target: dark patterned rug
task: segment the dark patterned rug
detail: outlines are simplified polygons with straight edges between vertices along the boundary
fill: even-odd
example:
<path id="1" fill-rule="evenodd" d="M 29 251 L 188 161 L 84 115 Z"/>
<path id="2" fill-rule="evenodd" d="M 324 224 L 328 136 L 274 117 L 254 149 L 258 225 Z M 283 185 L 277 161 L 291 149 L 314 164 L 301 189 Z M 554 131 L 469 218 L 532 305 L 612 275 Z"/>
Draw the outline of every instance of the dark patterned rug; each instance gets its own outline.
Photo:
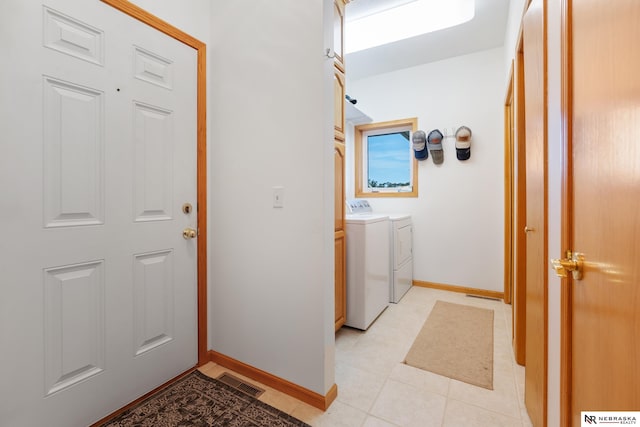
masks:
<path id="1" fill-rule="evenodd" d="M 252 427 L 274 426 L 283 427 L 311 427 L 305 423 L 250 396 L 196 370 L 166 388 L 161 390 L 115 418 L 101 425 L 101 427 L 162 427 L 203 426 Z"/>

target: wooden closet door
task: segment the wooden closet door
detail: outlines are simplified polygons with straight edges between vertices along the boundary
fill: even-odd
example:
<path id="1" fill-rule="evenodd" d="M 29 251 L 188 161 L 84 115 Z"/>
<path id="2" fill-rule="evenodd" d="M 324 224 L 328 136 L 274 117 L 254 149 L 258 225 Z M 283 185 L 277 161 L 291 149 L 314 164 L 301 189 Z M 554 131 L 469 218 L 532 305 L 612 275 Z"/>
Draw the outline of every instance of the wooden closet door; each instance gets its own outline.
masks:
<path id="1" fill-rule="evenodd" d="M 525 125 L 526 191 L 526 284 L 525 404 L 534 427 L 546 426 L 547 415 L 547 282 L 547 220 L 546 216 L 547 206 L 546 183 L 547 178 L 546 155 L 546 122 L 545 75 L 544 10 L 545 2 L 541 0 L 533 0 L 523 19 L 525 106 L 526 121 Z"/>
<path id="2" fill-rule="evenodd" d="M 637 145 L 640 119 L 640 87 L 637 75 L 640 64 L 640 52 L 636 47 L 639 41 L 640 3 L 636 0 L 619 0 L 612 2 L 602 0 L 572 1 L 570 5 L 571 30 L 569 91 L 570 97 L 568 158 L 570 162 L 568 202 L 573 204 L 568 211 L 565 233 L 570 237 L 565 248 L 584 255 L 584 270 L 582 279 L 566 278 L 563 284 L 569 297 L 568 313 L 570 334 L 568 345 L 568 389 L 562 392 L 570 398 L 570 426 L 579 426 L 585 421 L 580 411 L 636 411 L 640 409 L 640 269 L 640 150 Z"/>

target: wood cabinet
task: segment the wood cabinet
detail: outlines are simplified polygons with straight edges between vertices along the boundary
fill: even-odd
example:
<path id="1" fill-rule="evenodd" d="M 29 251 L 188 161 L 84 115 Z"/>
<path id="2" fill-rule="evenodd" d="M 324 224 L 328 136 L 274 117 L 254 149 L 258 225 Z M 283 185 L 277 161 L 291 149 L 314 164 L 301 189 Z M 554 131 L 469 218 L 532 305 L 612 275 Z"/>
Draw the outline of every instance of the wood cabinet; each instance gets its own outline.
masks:
<path id="1" fill-rule="evenodd" d="M 346 322 L 346 242 L 344 226 L 345 210 L 345 96 L 344 35 L 344 13 L 347 0 L 335 0 L 334 5 L 334 86 L 334 140 L 330 142 L 334 144 L 335 188 L 335 301 L 335 329 L 336 331 Z"/>
<path id="2" fill-rule="evenodd" d="M 335 230 L 336 232 L 344 230 L 344 222 L 346 205 L 345 202 L 345 144 L 342 143 L 336 140 L 334 143 L 334 156 L 335 178 L 334 182 L 335 184 Z"/>
<path id="3" fill-rule="evenodd" d="M 345 108 L 344 104 L 345 100 L 345 74 L 335 68 L 334 73 L 334 138 L 343 142 L 345 139 Z"/>
<path id="4" fill-rule="evenodd" d="M 345 165 L 345 145 L 337 140 L 334 143 L 335 187 L 335 261 L 335 330 L 338 330 L 346 321 L 346 243 L 344 226 L 345 204 L 345 183 L 344 179 Z"/>
<path id="5" fill-rule="evenodd" d="M 336 231 L 335 236 L 335 329 L 336 331 L 345 323 L 346 319 L 346 258 L 345 231 Z"/>
<path id="6" fill-rule="evenodd" d="M 343 72 L 345 71 L 344 64 L 344 20 L 345 6 L 348 1 L 340 0 L 335 0 L 334 5 L 334 18 L 333 22 L 334 34 L 334 44 L 333 49 L 335 56 L 335 67 Z"/>

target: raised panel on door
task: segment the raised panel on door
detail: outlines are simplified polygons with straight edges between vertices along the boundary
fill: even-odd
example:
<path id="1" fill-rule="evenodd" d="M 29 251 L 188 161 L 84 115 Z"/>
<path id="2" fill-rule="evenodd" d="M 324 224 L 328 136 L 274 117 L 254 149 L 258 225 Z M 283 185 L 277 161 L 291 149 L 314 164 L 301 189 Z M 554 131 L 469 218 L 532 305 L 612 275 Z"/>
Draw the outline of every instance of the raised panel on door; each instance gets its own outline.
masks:
<path id="1" fill-rule="evenodd" d="M 134 348 L 135 355 L 138 356 L 174 339 L 174 303 L 175 294 L 180 290 L 175 287 L 173 268 L 173 250 L 165 250 L 156 252 L 133 255 L 134 267 L 133 294 L 135 343 Z"/>
<path id="2" fill-rule="evenodd" d="M 134 100 L 133 109 L 133 142 L 134 188 L 133 192 L 134 204 L 134 222 L 144 221 L 171 220 L 173 216 L 173 168 L 174 134 L 173 123 L 174 115 L 171 110 Z"/>
<path id="3" fill-rule="evenodd" d="M 104 259 L 81 264 L 48 268 L 44 272 L 44 312 L 45 326 L 44 330 L 45 344 L 45 394 L 48 396 L 103 372 L 106 360 L 106 347 L 104 317 L 104 285 L 105 281 Z"/>
<path id="4" fill-rule="evenodd" d="M 104 152 L 105 148 L 104 99 L 103 91 L 44 75 L 43 80 L 44 101 L 43 110 L 43 123 L 44 223 L 44 227 L 54 227 L 104 224 Z"/>
<path id="5" fill-rule="evenodd" d="M 334 128 L 335 138 L 341 141 L 345 141 L 345 133 L 344 129 L 345 123 L 345 108 L 344 104 L 345 96 L 345 79 L 344 74 L 336 70 L 334 74 Z"/>
<path id="6" fill-rule="evenodd" d="M 138 46 L 134 46 L 134 74 L 135 78 L 164 88 L 170 90 L 174 88 L 173 77 L 173 73 L 175 66 L 173 61 L 158 54 Z"/>
<path id="7" fill-rule="evenodd" d="M 346 322 L 346 251 L 345 244 L 346 240 L 344 231 L 340 231 L 335 233 L 335 317 L 335 329 L 336 331 Z"/>
<path id="8" fill-rule="evenodd" d="M 195 242 L 183 239 L 182 230 L 197 223 L 179 209 L 184 201 L 196 205 L 196 132 L 197 58 L 195 50 L 99 1 L 67 0 L 25 1 L 9 0 L 3 3 L 0 24 L 4 35 L 0 52 L 12 62 L 0 75 L 0 112 L 3 134 L 0 150 L 0 206 L 3 212 L 0 224 L 0 270 L 3 274 L 3 296 L 0 300 L 0 340 L 3 346 L 0 389 L 0 425 L 20 427 L 41 425 L 62 426 L 89 425 L 194 366 L 197 361 L 197 276 Z"/>
<path id="9" fill-rule="evenodd" d="M 44 45 L 49 48 L 74 57 L 103 66 L 104 64 L 104 31 L 99 28 L 93 26 L 57 11 L 44 5 L 44 23 L 43 27 Z"/>
<path id="10" fill-rule="evenodd" d="M 345 147 L 343 143 L 336 141 L 334 143 L 334 180 L 335 188 L 334 192 L 335 226 L 335 277 L 334 281 L 335 289 L 335 330 L 339 329 L 346 321 L 346 257 L 344 221 L 346 203 L 345 196 Z"/>
<path id="11" fill-rule="evenodd" d="M 335 198 L 334 202 L 335 218 L 335 231 L 344 230 L 344 221 L 346 204 L 345 193 L 345 148 L 344 144 L 336 141 L 334 144 L 334 183 L 335 187 L 334 194 Z"/>

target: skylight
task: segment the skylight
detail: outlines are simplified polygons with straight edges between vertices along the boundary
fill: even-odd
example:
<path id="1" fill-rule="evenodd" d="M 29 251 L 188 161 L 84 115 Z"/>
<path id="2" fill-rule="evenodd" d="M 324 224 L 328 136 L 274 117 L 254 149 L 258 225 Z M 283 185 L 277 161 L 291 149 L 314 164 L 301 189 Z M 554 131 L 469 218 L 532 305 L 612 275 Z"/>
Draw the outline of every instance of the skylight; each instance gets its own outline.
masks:
<path id="1" fill-rule="evenodd" d="M 475 0 L 415 0 L 408 3 L 347 22 L 345 32 L 345 52 L 350 53 L 390 43 L 462 24 L 472 19 L 475 13 Z"/>

